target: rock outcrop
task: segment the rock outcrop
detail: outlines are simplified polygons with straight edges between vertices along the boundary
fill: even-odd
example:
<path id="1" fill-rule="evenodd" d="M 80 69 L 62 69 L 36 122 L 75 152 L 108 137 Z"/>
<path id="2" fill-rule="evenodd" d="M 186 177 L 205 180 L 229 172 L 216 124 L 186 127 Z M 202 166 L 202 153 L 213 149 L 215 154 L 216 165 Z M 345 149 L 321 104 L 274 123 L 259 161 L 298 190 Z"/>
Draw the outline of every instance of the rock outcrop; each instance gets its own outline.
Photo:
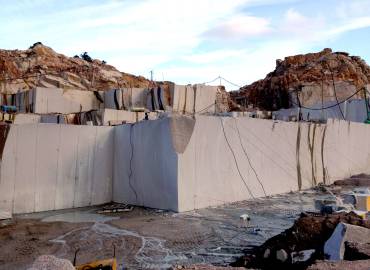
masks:
<path id="1" fill-rule="evenodd" d="M 81 56 L 69 57 L 58 53 L 39 42 L 36 43 L 27 50 L 0 50 L 0 93 L 13 94 L 20 91 L 30 90 L 36 87 L 57 88 L 68 90 L 107 91 L 107 90 L 125 88 L 141 88 L 152 87 L 153 85 L 149 80 L 141 76 L 137 76 L 118 71 L 115 67 L 107 64 L 103 61 L 92 59 L 86 54 Z M 224 87 L 220 87 L 217 93 L 217 112 L 226 112 L 232 109 L 240 110 L 238 105 L 232 101 L 229 94 Z M 174 83 L 166 81 L 164 82 L 154 82 L 163 88 L 164 92 L 169 92 Z"/>
<path id="2" fill-rule="evenodd" d="M 257 108 L 268 110 L 275 110 L 292 107 L 299 102 L 307 106 L 323 102 L 340 100 L 343 100 L 360 90 L 370 83 L 370 68 L 363 59 L 357 56 L 351 56 L 347 53 L 343 52 L 334 52 L 330 49 L 326 49 L 317 53 L 312 53 L 287 57 L 283 60 L 277 60 L 275 70 L 267 75 L 265 79 L 257 81 L 249 85 L 244 86 L 238 91 L 231 93 L 233 99 L 242 105 L 252 105 Z M 362 90 L 351 98 L 359 98 L 363 96 Z M 298 92 L 299 100 L 296 97 Z"/>
<path id="3" fill-rule="evenodd" d="M 37 86 L 46 87 L 56 87 L 66 89 L 91 90 L 108 90 L 113 88 L 128 87 L 147 87 L 149 82 L 148 80 L 140 76 L 136 76 L 118 71 L 116 68 L 107 64 L 103 61 L 87 58 L 88 62 L 80 57 L 70 57 L 57 53 L 52 49 L 40 43 L 36 43 L 27 50 L 0 50 L 0 93 L 14 93 L 20 90 L 26 90 L 31 89 Z"/>

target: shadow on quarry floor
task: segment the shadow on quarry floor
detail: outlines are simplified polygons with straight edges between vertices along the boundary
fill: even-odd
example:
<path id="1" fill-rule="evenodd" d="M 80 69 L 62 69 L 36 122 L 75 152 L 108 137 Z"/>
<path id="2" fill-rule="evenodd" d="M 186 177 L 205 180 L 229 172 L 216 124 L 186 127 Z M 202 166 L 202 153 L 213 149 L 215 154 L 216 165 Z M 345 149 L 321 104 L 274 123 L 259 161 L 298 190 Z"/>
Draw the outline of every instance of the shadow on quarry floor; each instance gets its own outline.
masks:
<path id="1" fill-rule="evenodd" d="M 11 225 L 0 228 L 0 269 L 27 269 L 37 257 L 43 254 L 50 254 L 73 261 L 74 251 L 80 247 L 76 263 L 81 264 L 93 260 L 111 257 L 113 253 L 113 245 L 116 245 L 116 253 L 120 268 L 149 269 L 167 268 L 173 265 L 186 265 L 204 263 L 216 265 L 227 265 L 242 255 L 245 250 L 262 243 L 273 236 L 290 227 L 302 211 L 314 211 L 314 198 L 323 194 L 318 191 L 309 190 L 302 192 L 293 193 L 231 204 L 184 213 L 176 213 L 136 207 L 130 212 L 106 214 L 97 214 L 98 207 L 64 210 L 17 216 Z M 241 214 L 248 214 L 252 220 L 248 224 L 240 219 Z"/>

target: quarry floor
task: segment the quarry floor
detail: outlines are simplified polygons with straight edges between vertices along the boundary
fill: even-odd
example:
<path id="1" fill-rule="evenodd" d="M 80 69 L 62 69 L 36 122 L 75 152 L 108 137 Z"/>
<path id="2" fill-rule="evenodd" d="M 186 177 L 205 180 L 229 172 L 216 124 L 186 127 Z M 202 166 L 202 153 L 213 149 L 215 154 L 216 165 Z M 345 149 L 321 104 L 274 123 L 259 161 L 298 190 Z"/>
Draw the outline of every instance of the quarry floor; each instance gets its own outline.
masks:
<path id="1" fill-rule="evenodd" d="M 325 194 L 318 190 L 310 190 L 292 193 L 247 201 L 183 213 L 176 213 L 136 207 L 130 212 L 104 214 L 96 214 L 100 207 L 94 207 L 55 211 L 16 216 L 10 224 L 0 224 L 0 269 L 27 269 L 38 256 L 45 254 L 50 254 L 73 261 L 75 250 L 79 249 L 77 256 L 77 264 L 112 257 L 113 253 L 113 244 L 116 248 L 116 255 L 119 265 L 129 269 L 164 269 L 177 265 L 189 265 L 202 263 L 225 266 L 234 261 L 242 255 L 244 251 L 262 243 L 273 236 L 290 227 L 302 211 L 314 211 L 314 199 Z M 248 214 L 252 220 L 248 224 L 240 219 L 241 214 Z"/>

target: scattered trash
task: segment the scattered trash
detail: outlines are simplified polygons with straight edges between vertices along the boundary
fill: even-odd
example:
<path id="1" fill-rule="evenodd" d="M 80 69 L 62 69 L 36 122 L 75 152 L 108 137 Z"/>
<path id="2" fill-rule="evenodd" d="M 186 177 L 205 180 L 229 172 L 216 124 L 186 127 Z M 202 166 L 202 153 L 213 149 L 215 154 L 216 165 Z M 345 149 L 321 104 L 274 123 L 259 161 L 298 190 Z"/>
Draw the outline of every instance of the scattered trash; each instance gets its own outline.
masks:
<path id="1" fill-rule="evenodd" d="M 248 214 L 242 214 L 240 217 L 241 220 L 246 221 L 250 221 L 250 218 Z"/>
<path id="2" fill-rule="evenodd" d="M 133 211 L 134 207 L 134 206 L 126 204 L 113 204 L 105 206 L 102 209 L 97 211 L 97 213 L 101 214 L 104 213 L 110 213 L 125 212 L 129 212 Z"/>
<path id="3" fill-rule="evenodd" d="M 240 221 L 242 222 L 242 226 L 244 227 L 248 227 L 251 219 L 249 215 L 247 214 L 242 214 L 240 217 Z"/>
<path id="4" fill-rule="evenodd" d="M 260 231 L 261 233 L 261 229 L 259 228 L 253 228 L 253 232 L 252 230 L 253 234 L 257 234 L 255 235 L 259 234 Z"/>

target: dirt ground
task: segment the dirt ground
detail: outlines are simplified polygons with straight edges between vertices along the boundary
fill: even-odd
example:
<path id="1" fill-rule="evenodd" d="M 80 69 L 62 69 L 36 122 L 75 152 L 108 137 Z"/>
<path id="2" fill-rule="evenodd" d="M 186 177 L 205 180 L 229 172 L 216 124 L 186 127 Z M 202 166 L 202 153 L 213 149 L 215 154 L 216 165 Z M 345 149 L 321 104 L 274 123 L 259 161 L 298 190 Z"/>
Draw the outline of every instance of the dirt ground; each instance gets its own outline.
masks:
<path id="1" fill-rule="evenodd" d="M 227 266 L 257 246 L 261 245 L 268 239 L 291 227 L 302 211 L 314 211 L 314 199 L 324 195 L 322 191 L 314 190 L 299 192 L 231 204 L 188 212 L 181 214 L 164 211 L 135 207 L 133 211 L 103 215 L 96 212 L 102 207 L 96 207 L 46 212 L 34 214 L 16 216 L 10 225 L 0 224 L 0 269 L 27 269 L 37 257 L 43 254 L 49 254 L 73 261 L 75 251 L 79 249 L 77 256 L 77 265 L 99 259 L 108 258 L 113 255 L 113 246 L 116 246 L 116 256 L 121 269 L 167 269 L 174 266 L 185 266 L 189 269 L 205 269 L 202 264 L 218 266 Z M 247 223 L 239 218 L 243 214 L 248 214 L 251 218 L 251 222 Z"/>
<path id="2" fill-rule="evenodd" d="M 370 268 L 370 260 L 361 260 L 359 261 L 343 261 L 335 263 L 334 262 L 320 261 L 313 265 L 308 268 L 307 270 L 369 270 Z"/>

